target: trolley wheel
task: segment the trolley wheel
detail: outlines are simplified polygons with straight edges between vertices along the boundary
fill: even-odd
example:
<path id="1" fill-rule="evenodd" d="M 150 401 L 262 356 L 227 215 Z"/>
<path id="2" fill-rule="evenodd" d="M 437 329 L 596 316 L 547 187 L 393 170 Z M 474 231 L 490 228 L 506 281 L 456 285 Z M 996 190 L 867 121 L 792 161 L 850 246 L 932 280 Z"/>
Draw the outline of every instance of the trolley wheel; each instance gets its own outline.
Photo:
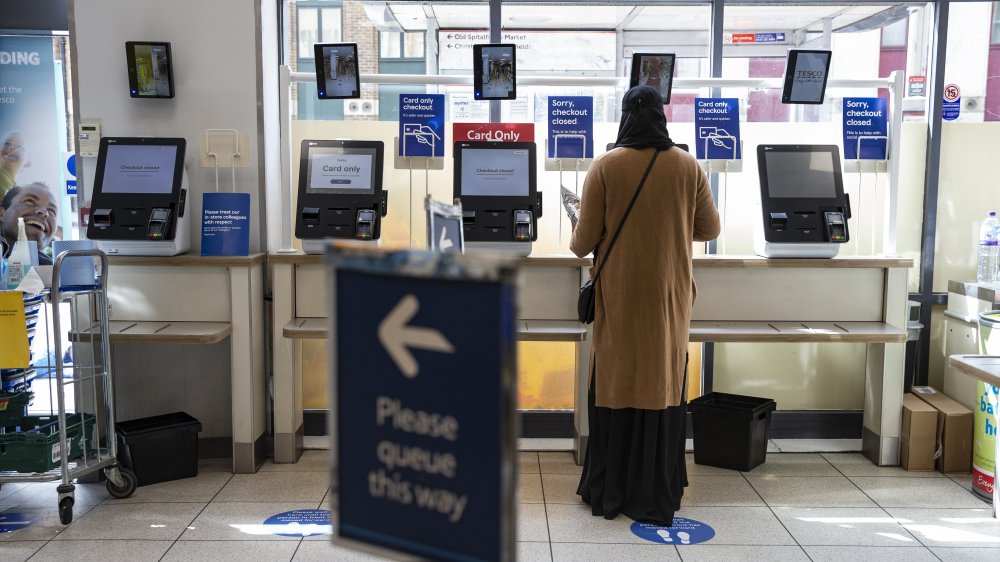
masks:
<path id="1" fill-rule="evenodd" d="M 111 478 L 107 479 L 106 484 L 109 494 L 116 499 L 123 499 L 132 496 L 137 487 L 137 477 L 133 471 L 119 466 L 118 471 L 125 483 L 120 487 L 116 485 Z"/>
<path id="2" fill-rule="evenodd" d="M 73 519 L 73 513 L 74 499 L 71 497 L 65 497 L 59 501 L 58 509 L 60 522 L 64 525 L 69 525 Z"/>

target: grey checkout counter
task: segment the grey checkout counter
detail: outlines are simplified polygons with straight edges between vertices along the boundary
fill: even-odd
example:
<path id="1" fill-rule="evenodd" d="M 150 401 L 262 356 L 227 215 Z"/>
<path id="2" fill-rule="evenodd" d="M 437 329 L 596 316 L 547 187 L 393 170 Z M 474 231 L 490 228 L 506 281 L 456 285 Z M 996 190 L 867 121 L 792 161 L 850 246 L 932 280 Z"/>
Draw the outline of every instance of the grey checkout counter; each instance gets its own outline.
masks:
<path id="1" fill-rule="evenodd" d="M 983 312 L 1000 309 L 1000 287 L 992 287 L 972 282 L 948 281 L 948 304 L 945 312 L 946 326 L 945 355 L 949 357 L 955 355 L 974 355 L 979 353 L 979 315 Z M 948 362 L 945 366 L 943 390 L 946 394 L 973 411 L 979 406 L 976 400 L 976 380 L 959 371 L 954 363 Z"/>
<path id="2" fill-rule="evenodd" d="M 819 343 L 863 343 L 867 345 L 863 448 L 869 459 L 880 465 L 898 465 L 907 314 L 907 269 L 913 266 L 911 259 L 888 258 L 780 259 L 705 256 L 694 259 L 694 273 L 699 293 L 692 317 L 691 342 Z M 296 462 L 301 449 L 303 425 L 301 339 L 327 337 L 325 265 L 321 256 L 271 254 L 274 296 L 273 330 L 275 449 L 275 462 Z M 577 341 L 579 354 L 574 416 L 575 450 L 580 461 L 587 441 L 586 397 L 589 349 L 585 327 L 576 322 L 576 297 L 581 280 L 587 278 L 591 260 L 568 257 L 525 257 L 525 281 L 520 298 L 519 338 L 528 341 Z"/>
<path id="3" fill-rule="evenodd" d="M 109 262 L 110 342 L 114 345 L 210 345 L 229 340 L 229 372 L 218 372 L 210 366 L 191 364 L 186 353 L 157 362 L 155 381 L 148 379 L 149 373 L 127 369 L 115 371 L 119 419 L 165 413 L 143 411 L 143 401 L 154 410 L 157 406 L 156 385 L 168 385 L 171 391 L 182 391 L 187 397 L 184 409 L 197 418 L 218 412 L 220 405 L 207 403 L 199 392 L 222 387 L 212 394 L 219 399 L 231 399 L 231 413 L 218 413 L 231 419 L 233 473 L 254 473 L 264 460 L 266 423 L 263 304 L 264 254 L 253 254 L 247 257 L 206 257 L 188 254 L 170 257 L 111 256 Z M 81 329 L 73 336 L 79 341 L 88 339 L 87 329 Z M 178 389 L 189 372 L 193 379 L 186 389 Z"/>

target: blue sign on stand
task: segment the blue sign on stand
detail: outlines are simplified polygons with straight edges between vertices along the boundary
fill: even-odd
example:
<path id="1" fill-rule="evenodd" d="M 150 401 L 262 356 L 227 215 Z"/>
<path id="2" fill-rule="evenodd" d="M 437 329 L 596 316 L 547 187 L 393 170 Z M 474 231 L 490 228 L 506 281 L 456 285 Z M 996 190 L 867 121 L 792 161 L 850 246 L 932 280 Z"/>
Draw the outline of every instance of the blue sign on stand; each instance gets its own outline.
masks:
<path id="1" fill-rule="evenodd" d="M 634 535 L 648 541 L 660 544 L 677 546 L 697 544 L 706 542 L 714 538 L 715 532 L 713 528 L 704 523 L 691 519 L 676 517 L 673 520 L 673 526 L 668 527 L 647 523 L 633 522 L 630 529 Z"/>
<path id="2" fill-rule="evenodd" d="M 401 94 L 399 104 L 399 156 L 408 157 L 443 157 L 445 144 L 444 109 L 444 94 Z"/>
<path id="3" fill-rule="evenodd" d="M 338 508 L 334 541 L 347 546 L 359 544 L 436 560 L 457 561 L 495 561 L 512 559 L 516 530 L 512 527 L 515 492 L 513 485 L 514 454 L 515 268 L 465 256 L 419 252 L 345 251 L 330 255 L 334 332 L 331 343 L 335 457 L 333 483 Z"/>
<path id="4" fill-rule="evenodd" d="M 203 208 L 201 256 L 249 256 L 249 237 L 250 195 L 246 193 L 204 193 L 203 198 Z"/>
<path id="5" fill-rule="evenodd" d="M 68 174 L 74 178 L 76 177 L 76 157 L 73 153 L 67 160 L 66 167 Z M 77 195 L 77 183 L 76 179 L 68 180 L 67 178 L 66 183 L 66 195 Z"/>
<path id="6" fill-rule="evenodd" d="M 275 535 L 293 537 L 304 537 L 318 535 L 327 535 L 332 534 L 333 530 L 330 520 L 330 511 L 322 509 L 305 509 L 285 512 L 274 515 L 265 520 L 264 525 L 266 530 Z"/>
<path id="7" fill-rule="evenodd" d="M 548 143 L 547 158 L 593 158 L 593 98 L 586 96 L 549 96 L 548 101 Z"/>
<path id="8" fill-rule="evenodd" d="M 843 98 L 843 130 L 844 156 L 845 160 L 883 160 L 887 159 L 888 133 L 888 98 Z"/>
<path id="9" fill-rule="evenodd" d="M 742 158 L 740 138 L 739 107 L 739 100 L 735 98 L 695 98 L 696 157 L 700 160 L 738 160 Z"/>

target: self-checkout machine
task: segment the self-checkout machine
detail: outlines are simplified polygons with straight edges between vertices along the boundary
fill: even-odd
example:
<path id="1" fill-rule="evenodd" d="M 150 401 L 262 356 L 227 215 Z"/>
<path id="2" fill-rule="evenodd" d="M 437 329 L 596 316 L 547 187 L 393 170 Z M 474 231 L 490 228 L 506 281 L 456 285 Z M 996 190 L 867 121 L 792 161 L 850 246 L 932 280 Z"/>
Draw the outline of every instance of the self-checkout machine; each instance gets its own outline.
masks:
<path id="1" fill-rule="evenodd" d="M 176 256 L 190 249 L 190 227 L 188 223 L 187 201 L 188 181 L 184 165 L 186 142 L 183 138 L 132 137 L 103 137 L 101 141 L 97 162 L 87 234 L 88 238 L 95 241 L 99 249 L 110 255 L 139 256 Z"/>
<path id="2" fill-rule="evenodd" d="M 414 201 L 414 171 L 423 172 L 424 200 L 429 197 L 429 170 L 443 170 L 445 149 L 445 117 L 444 113 L 445 99 L 444 94 L 400 94 L 399 99 L 399 134 L 394 140 L 394 169 L 408 171 L 408 229 L 410 246 L 414 243 L 413 205 Z"/>

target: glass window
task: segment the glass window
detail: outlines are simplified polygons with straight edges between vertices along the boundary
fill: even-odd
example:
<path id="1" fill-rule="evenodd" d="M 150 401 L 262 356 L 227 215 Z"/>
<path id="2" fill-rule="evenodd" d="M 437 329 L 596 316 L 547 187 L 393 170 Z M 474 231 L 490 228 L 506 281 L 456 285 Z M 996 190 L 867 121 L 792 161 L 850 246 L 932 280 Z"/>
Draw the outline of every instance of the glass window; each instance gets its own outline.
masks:
<path id="1" fill-rule="evenodd" d="M 422 58 L 424 55 L 424 33 L 405 33 L 403 37 L 404 44 L 403 55 L 406 58 Z"/>
<path id="2" fill-rule="evenodd" d="M 380 56 L 383 58 L 400 58 L 401 54 L 401 44 L 400 37 L 401 33 L 397 32 L 380 32 Z"/>
<path id="3" fill-rule="evenodd" d="M 335 43 L 341 41 L 342 17 L 340 8 L 324 8 L 320 10 L 321 18 L 321 23 L 320 28 L 322 31 L 320 38 L 320 42 L 327 43 Z"/>
<path id="4" fill-rule="evenodd" d="M 905 47 L 907 42 L 908 28 L 909 21 L 906 17 L 896 22 L 887 26 L 882 29 L 881 44 L 884 47 Z"/>
<path id="5" fill-rule="evenodd" d="M 317 9 L 313 8 L 299 8 L 297 11 L 297 17 L 295 23 L 298 40 L 298 55 L 300 59 L 313 58 L 313 45 L 319 41 L 319 13 Z"/>

